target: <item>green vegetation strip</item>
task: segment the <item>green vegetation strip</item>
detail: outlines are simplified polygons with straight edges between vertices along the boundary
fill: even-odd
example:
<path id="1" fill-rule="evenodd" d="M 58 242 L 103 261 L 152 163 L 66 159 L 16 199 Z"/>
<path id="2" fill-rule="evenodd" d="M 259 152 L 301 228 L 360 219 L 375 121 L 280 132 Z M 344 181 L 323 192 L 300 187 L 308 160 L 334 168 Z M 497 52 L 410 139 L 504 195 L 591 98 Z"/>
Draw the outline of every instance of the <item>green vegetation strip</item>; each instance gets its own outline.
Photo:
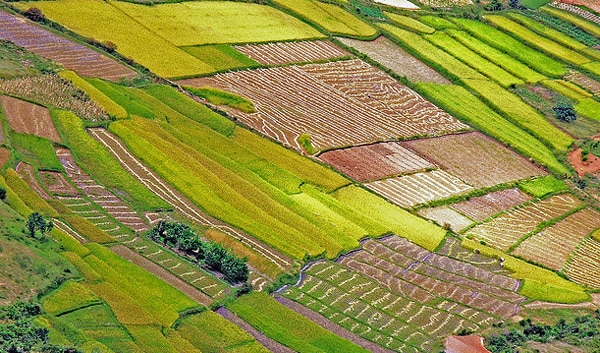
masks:
<path id="1" fill-rule="evenodd" d="M 185 87 L 186 90 L 199 97 L 203 98 L 216 105 L 225 105 L 239 110 L 246 113 L 253 113 L 256 111 L 253 103 L 249 100 L 243 97 L 217 89 L 209 87 L 193 88 L 195 87 Z"/>
<path id="2" fill-rule="evenodd" d="M 4 176 L 7 184 L 19 197 L 30 209 L 50 217 L 58 217 L 58 212 L 53 208 L 36 192 L 32 190 L 26 182 L 22 180 L 16 172 L 12 169 L 7 169 Z M 21 208 L 20 204 L 18 207 Z"/>
<path id="3" fill-rule="evenodd" d="M 541 142 L 495 112 L 464 88 L 457 86 L 422 83 L 417 85 L 418 90 L 435 103 L 450 113 L 513 148 L 522 154 L 531 157 L 554 172 L 561 175 L 569 171 L 556 158 L 552 152 Z"/>
<path id="4" fill-rule="evenodd" d="M 70 81 L 78 88 L 84 92 L 113 118 L 122 119 L 127 118 L 128 115 L 126 110 L 88 82 L 81 78 L 73 71 L 64 70 L 60 74 L 60 76 Z"/>
<path id="5" fill-rule="evenodd" d="M 33 165 L 39 170 L 63 171 L 63 168 L 56 155 L 51 141 L 34 135 L 16 133 L 12 133 L 10 139 L 13 146 L 19 153 L 23 160 Z"/>
<path id="6" fill-rule="evenodd" d="M 406 29 L 416 32 L 420 33 L 431 34 L 435 32 L 435 28 L 433 28 L 417 20 L 410 17 L 399 15 L 392 13 L 386 12 L 386 16 L 392 20 L 392 22 Z"/>
<path id="7" fill-rule="evenodd" d="M 506 254 L 499 250 L 486 246 L 480 244 L 472 240 L 464 239 L 461 244 L 467 248 L 473 250 L 478 249 L 481 254 L 496 258 L 504 258 L 505 268 L 514 272 L 511 276 L 515 278 L 523 279 L 524 283 L 519 290 L 520 293 L 532 299 L 562 303 L 578 303 L 590 300 L 589 294 L 580 286 L 561 277 L 554 272 L 529 263 Z"/>
<path id="8" fill-rule="evenodd" d="M 227 307 L 244 320 L 269 337 L 283 344 L 300 353 L 337 353 L 367 352 L 366 350 L 328 331 L 306 318 L 280 304 L 265 293 L 257 292 L 239 298 Z"/>
<path id="9" fill-rule="evenodd" d="M 85 132 L 83 122 L 71 112 L 63 111 L 53 111 L 52 113 L 63 140 L 67 142 L 73 153 L 76 157 L 99 182 L 116 193 L 137 210 L 171 209 L 169 205 L 145 187 L 123 168 L 117 160 L 98 142 L 91 137 Z"/>
<path id="10" fill-rule="evenodd" d="M 94 304 L 101 303 L 100 299 L 96 294 L 77 282 L 71 280 L 66 282 L 59 288 L 42 300 L 42 304 L 45 311 L 54 315 L 59 315 L 63 313 Z"/>
<path id="11" fill-rule="evenodd" d="M 564 181 L 558 179 L 553 176 L 549 175 L 531 180 L 524 181 L 519 184 L 519 188 L 525 192 L 539 198 L 542 197 L 562 192 L 569 190 L 569 188 Z"/>

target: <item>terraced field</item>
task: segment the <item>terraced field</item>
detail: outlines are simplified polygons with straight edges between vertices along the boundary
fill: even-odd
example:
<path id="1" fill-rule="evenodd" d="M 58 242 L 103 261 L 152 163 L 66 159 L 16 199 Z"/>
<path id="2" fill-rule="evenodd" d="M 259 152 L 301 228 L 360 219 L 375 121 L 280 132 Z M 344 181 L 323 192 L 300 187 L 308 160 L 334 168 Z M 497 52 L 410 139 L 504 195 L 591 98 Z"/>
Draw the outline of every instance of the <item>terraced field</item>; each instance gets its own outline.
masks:
<path id="1" fill-rule="evenodd" d="M 442 170 L 435 170 L 429 172 L 419 173 L 376 181 L 365 184 L 366 187 L 377 192 L 381 195 L 402 207 L 408 208 L 431 201 L 447 198 L 451 196 L 458 195 L 474 189 L 472 186 L 452 175 Z"/>
<path id="2" fill-rule="evenodd" d="M 27 20 L 0 10 L 0 38 L 12 42 L 46 58 L 56 62 L 78 73 L 82 76 L 97 77 L 115 81 L 125 78 L 133 78 L 139 75 L 134 70 L 102 54 L 83 45 L 59 36 L 48 30 L 42 28 Z"/>
<path id="3" fill-rule="evenodd" d="M 472 228 L 466 233 L 466 236 L 471 236 L 478 240 L 483 241 L 491 246 L 499 249 L 506 250 L 513 244 L 524 236 L 533 231 L 538 227 L 541 222 L 549 221 L 562 215 L 582 205 L 581 201 L 569 194 L 561 194 L 511 210 L 489 221 Z"/>
<path id="4" fill-rule="evenodd" d="M 600 272 L 600 264 L 597 259 L 600 258 L 600 241 L 593 238 L 586 238 L 575 250 L 565 265 L 564 272 L 570 279 L 577 283 L 596 289 L 600 289 L 600 280 L 596 274 Z"/>
<path id="5" fill-rule="evenodd" d="M 17 132 L 34 135 L 48 139 L 54 142 L 62 142 L 50 116 L 48 109 L 22 100 L 7 96 L 0 95 L 0 103 L 3 112 L 7 118 L 10 128 Z"/>
<path id="6" fill-rule="evenodd" d="M 440 207 L 420 209 L 418 213 L 421 216 L 434 221 L 441 225 L 441 226 L 448 227 L 455 232 L 459 233 L 460 232 L 474 223 L 473 221 L 461 214 L 454 210 L 450 208 L 445 206 Z"/>
<path id="7" fill-rule="evenodd" d="M 301 41 L 297 42 L 278 42 L 262 44 L 248 44 L 241 46 L 235 46 L 236 49 L 252 59 L 264 65 L 277 65 L 293 63 L 297 63 L 321 61 L 349 56 L 350 54 L 328 41 Z"/>
<path id="8" fill-rule="evenodd" d="M 479 222 L 484 220 L 503 211 L 507 210 L 531 200 L 531 197 L 518 189 L 514 188 L 490 193 L 486 195 L 472 198 L 466 201 L 451 205 L 451 207 L 472 219 Z"/>
<path id="9" fill-rule="evenodd" d="M 521 243 L 511 254 L 519 256 L 558 271 L 562 269 L 564 264 L 571 254 L 583 239 L 595 230 L 600 227 L 600 212 L 587 208 L 570 215 L 553 225 L 546 228 L 540 232 L 531 236 Z"/>
<path id="10" fill-rule="evenodd" d="M 311 145 L 318 150 L 371 142 L 383 139 L 441 134 L 469 128 L 384 73 L 360 60 L 349 60 L 322 64 L 314 64 L 220 74 L 207 78 L 184 80 L 179 83 L 199 87 L 209 85 L 237 93 L 252 100 L 257 108 L 257 114 L 234 113 L 239 120 L 266 135 L 300 151 L 304 150 L 298 140 L 301 135 L 309 135 Z"/>
<path id="11" fill-rule="evenodd" d="M 361 182 L 380 179 L 392 176 L 413 172 L 437 168 L 434 164 L 395 142 L 388 142 L 328 151 L 319 155 L 319 159 L 333 166 L 334 168 L 356 180 Z"/>

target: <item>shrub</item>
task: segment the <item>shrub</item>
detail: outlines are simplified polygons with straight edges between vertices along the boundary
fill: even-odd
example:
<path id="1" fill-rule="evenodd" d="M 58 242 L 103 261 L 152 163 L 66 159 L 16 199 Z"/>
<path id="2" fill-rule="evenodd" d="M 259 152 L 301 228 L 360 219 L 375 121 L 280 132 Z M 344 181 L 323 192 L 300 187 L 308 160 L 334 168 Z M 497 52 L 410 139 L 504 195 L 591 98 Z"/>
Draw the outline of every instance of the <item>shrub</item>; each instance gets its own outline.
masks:
<path id="1" fill-rule="evenodd" d="M 557 119 L 558 119 L 565 122 L 570 122 L 576 120 L 577 116 L 574 108 L 571 102 L 561 102 L 552 108 Z"/>
<path id="2" fill-rule="evenodd" d="M 41 22 L 47 19 L 40 9 L 35 7 L 31 7 L 23 13 L 24 16 L 31 20 L 35 22 Z"/>

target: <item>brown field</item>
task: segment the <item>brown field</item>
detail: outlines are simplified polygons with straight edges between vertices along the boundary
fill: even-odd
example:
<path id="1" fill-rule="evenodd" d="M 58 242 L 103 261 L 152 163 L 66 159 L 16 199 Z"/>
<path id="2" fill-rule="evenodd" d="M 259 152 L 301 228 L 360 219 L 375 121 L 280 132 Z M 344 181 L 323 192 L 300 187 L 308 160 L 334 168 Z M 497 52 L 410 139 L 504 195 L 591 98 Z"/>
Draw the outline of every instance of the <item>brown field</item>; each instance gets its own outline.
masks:
<path id="1" fill-rule="evenodd" d="M 499 213 L 531 200 L 532 197 L 516 188 L 489 193 L 486 195 L 472 198 L 466 201 L 451 205 L 452 208 L 472 219 L 479 222 Z"/>
<path id="2" fill-rule="evenodd" d="M 302 41 L 298 42 L 280 42 L 260 44 L 248 44 L 241 46 L 235 46 L 234 48 L 261 64 L 266 65 L 274 65 L 296 63 L 312 62 L 345 57 L 350 56 L 350 54 L 329 41 Z"/>
<path id="3" fill-rule="evenodd" d="M 448 226 L 453 231 L 458 233 L 474 223 L 474 222 L 461 214 L 446 206 L 430 208 L 420 210 L 418 214 L 423 217 L 432 220 L 436 222 L 440 225 L 445 227 Z"/>
<path id="4" fill-rule="evenodd" d="M 592 14 L 577 7 L 571 5 L 577 5 L 584 6 L 596 12 L 596 13 L 600 13 L 600 5 L 597 0 L 559 0 L 556 2 L 554 2 L 550 5 L 557 7 L 569 10 L 593 22 L 600 23 L 599 20 L 587 14 Z M 563 5 L 558 4 L 563 2 Z"/>
<path id="5" fill-rule="evenodd" d="M 87 130 L 94 138 L 104 145 L 115 158 L 122 164 L 124 168 L 150 190 L 170 204 L 186 218 L 195 223 L 215 228 L 221 232 L 226 234 L 233 238 L 241 241 L 273 263 L 282 269 L 289 269 L 292 265 L 291 259 L 250 236 L 234 228 L 207 215 L 199 209 L 190 201 L 137 159 L 124 145 L 120 140 L 105 129 L 96 128 Z"/>
<path id="6" fill-rule="evenodd" d="M 77 165 L 72 155 L 68 149 L 60 148 L 56 148 L 56 153 L 68 176 L 78 188 L 84 192 L 92 201 L 101 207 L 109 214 L 125 226 L 137 232 L 142 232 L 149 229 L 148 224 L 130 207 L 103 186 L 99 184 L 94 180 Z M 106 216 L 104 222 L 110 222 Z M 92 223 L 100 222 L 99 218 Z"/>
<path id="7" fill-rule="evenodd" d="M 356 59 L 335 62 L 242 71 L 220 74 L 211 77 L 185 80 L 179 83 L 198 87 L 212 86 L 239 94 L 252 100 L 258 112 L 249 114 L 238 112 L 234 113 L 239 120 L 265 135 L 300 151 L 305 151 L 297 139 L 304 134 L 309 135 L 313 148 L 320 150 L 370 143 L 383 140 L 419 136 L 432 136 L 470 129 L 466 125 L 457 120 L 390 76 L 360 60 Z"/>
<path id="8" fill-rule="evenodd" d="M 444 171 L 438 170 L 433 171 L 413 174 L 366 183 L 365 186 L 393 202 L 402 207 L 408 208 L 431 201 L 446 198 L 466 192 L 474 188 L 452 175 Z"/>
<path id="9" fill-rule="evenodd" d="M 30 134 L 49 139 L 54 142 L 62 142 L 50 116 L 48 109 L 22 100 L 7 96 L 1 95 L 0 100 L 4 114 L 7 118 L 10 128 L 15 131 L 21 133 Z"/>
<path id="10" fill-rule="evenodd" d="M 9 160 L 11 156 L 11 151 L 8 149 L 0 147 L 0 168 L 4 167 Z M 0 136 L 2 133 L 2 129 L 0 129 Z M 4 141 L 2 140 L 0 140 L 0 143 Z"/>
<path id="11" fill-rule="evenodd" d="M 518 154 L 479 132 L 467 133 L 410 141 L 403 144 L 435 163 L 445 170 L 477 188 L 491 186 L 525 178 L 542 175 L 546 173 Z"/>
<path id="12" fill-rule="evenodd" d="M 349 176 L 354 180 L 362 182 L 370 180 L 376 180 L 406 173 L 426 170 L 436 168 L 434 164 L 422 158 L 415 153 L 403 147 L 398 142 L 388 142 L 328 151 L 319 155 L 318 158 L 324 162 L 331 165 L 337 170 Z"/>
<path id="13" fill-rule="evenodd" d="M 471 264 L 477 267 L 494 273 L 503 274 L 509 274 L 511 273 L 500 265 L 500 261 L 497 259 L 485 256 L 463 247 L 459 239 L 452 237 L 446 237 L 444 244 L 437 250 L 438 254 L 459 260 L 463 262 Z"/>
<path id="14" fill-rule="evenodd" d="M 595 289 L 600 289 L 600 242 L 592 238 L 586 238 L 576 249 L 565 266 L 563 271 L 570 279 L 577 283 L 582 284 Z"/>
<path id="15" fill-rule="evenodd" d="M 577 148 L 568 154 L 568 160 L 573 166 L 577 173 L 579 177 L 583 177 L 586 174 L 592 174 L 600 171 L 600 157 L 596 156 L 591 153 L 588 154 L 588 159 L 584 162 L 582 159 L 582 152 L 581 148 Z"/>
<path id="16" fill-rule="evenodd" d="M 582 240 L 594 230 L 600 227 L 600 212 L 587 208 L 571 215 L 523 241 L 512 253 L 519 256 L 550 268 L 557 270 L 561 269 L 571 253 Z"/>
<path id="17" fill-rule="evenodd" d="M 55 195 L 74 196 L 78 195 L 81 193 L 65 178 L 64 174 L 58 172 L 40 171 L 39 176 L 42 183 L 46 188 L 50 192 Z"/>
<path id="18" fill-rule="evenodd" d="M 600 92 L 600 82 L 593 79 L 580 72 L 574 70 L 570 70 L 568 74 L 564 77 L 568 80 L 582 87 L 597 96 Z"/>
<path id="19" fill-rule="evenodd" d="M 98 77 L 110 80 L 117 81 L 123 78 L 132 78 L 137 76 L 136 72 L 130 68 L 81 44 L 73 42 L 20 17 L 8 13 L 0 10 L 0 38 L 12 42 L 48 59 L 56 62 L 71 70 L 76 71 L 80 76 Z"/>
<path id="20" fill-rule="evenodd" d="M 468 230 L 465 234 L 479 241 L 485 241 L 486 244 L 499 249 L 506 250 L 513 244 L 527 234 L 535 230 L 541 222 L 548 221 L 558 217 L 582 204 L 580 200 L 569 194 L 561 194 L 521 207 L 511 210 L 487 222 L 476 226 Z"/>
<path id="21" fill-rule="evenodd" d="M 47 200 L 51 198 L 42 186 L 38 180 L 33 166 L 23 162 L 20 162 L 17 166 L 15 170 L 19 175 L 21 179 L 22 179 L 28 184 L 30 188 L 43 198 Z"/>
<path id="22" fill-rule="evenodd" d="M 385 37 L 381 36 L 373 41 L 364 41 L 346 38 L 336 38 L 346 45 L 354 48 L 367 55 L 374 60 L 398 74 L 405 77 L 412 82 L 429 82 L 443 84 L 450 84 L 450 81 L 433 69 Z"/>

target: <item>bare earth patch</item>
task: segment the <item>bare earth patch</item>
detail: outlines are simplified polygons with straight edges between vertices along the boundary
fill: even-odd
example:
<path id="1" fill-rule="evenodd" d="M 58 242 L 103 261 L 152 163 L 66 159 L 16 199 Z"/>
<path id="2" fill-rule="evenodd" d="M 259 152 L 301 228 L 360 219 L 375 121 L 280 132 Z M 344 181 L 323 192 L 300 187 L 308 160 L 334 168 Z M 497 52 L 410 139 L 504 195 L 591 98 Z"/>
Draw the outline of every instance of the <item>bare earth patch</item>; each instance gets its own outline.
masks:
<path id="1" fill-rule="evenodd" d="M 47 108 L 8 96 L 0 96 L 0 102 L 4 113 L 12 130 L 21 133 L 30 134 L 49 139 L 54 142 L 62 142 L 50 116 L 49 110 Z"/>
<path id="2" fill-rule="evenodd" d="M 490 193 L 486 195 L 472 198 L 466 201 L 451 205 L 451 207 L 472 219 L 478 222 L 506 210 L 526 202 L 532 199 L 529 195 L 515 188 Z"/>
<path id="3" fill-rule="evenodd" d="M 579 177 L 583 177 L 584 175 L 589 173 L 592 174 L 600 171 L 600 158 L 590 153 L 589 152 L 587 161 L 582 161 L 582 150 L 579 148 L 568 154 L 568 160 L 573 166 L 577 173 Z"/>
<path id="4" fill-rule="evenodd" d="M 5 167 L 3 166 L 7 163 L 11 156 L 11 151 L 5 148 L 0 148 L 0 168 Z M 3 142 L 3 136 L 0 136 L 0 142 Z M 0 135 L 2 135 L 1 129 L 0 129 Z"/>

